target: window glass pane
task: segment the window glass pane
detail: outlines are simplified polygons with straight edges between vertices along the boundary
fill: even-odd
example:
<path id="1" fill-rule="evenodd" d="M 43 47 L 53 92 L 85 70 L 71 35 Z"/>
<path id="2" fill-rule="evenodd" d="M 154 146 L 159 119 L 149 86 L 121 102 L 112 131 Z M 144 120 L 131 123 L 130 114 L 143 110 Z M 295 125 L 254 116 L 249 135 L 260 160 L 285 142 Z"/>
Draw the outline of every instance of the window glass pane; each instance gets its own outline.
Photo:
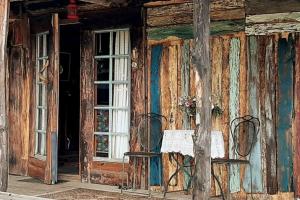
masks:
<path id="1" fill-rule="evenodd" d="M 129 54 L 129 31 L 125 30 L 127 31 L 121 31 L 113 32 L 113 55 L 125 55 Z"/>
<path id="2" fill-rule="evenodd" d="M 108 32 L 104 33 L 100 33 L 96 34 L 96 55 L 108 55 L 110 54 L 109 50 L 110 46 L 110 33 Z"/>
<path id="3" fill-rule="evenodd" d="M 95 131 L 98 132 L 109 132 L 109 111 L 107 110 L 95 110 Z"/>
<path id="4" fill-rule="evenodd" d="M 113 89 L 112 106 L 115 107 L 128 107 L 129 105 L 129 100 L 128 93 L 129 95 L 128 88 L 128 84 L 113 84 L 113 86 L 112 91 Z"/>
<path id="5" fill-rule="evenodd" d="M 95 136 L 94 140 L 95 148 L 95 156 L 98 157 L 108 157 L 109 149 L 108 151 L 109 147 L 109 136 L 107 135 L 93 135 Z"/>
<path id="6" fill-rule="evenodd" d="M 95 85 L 96 89 L 96 95 L 95 93 L 96 101 L 96 105 L 108 106 L 109 104 L 109 84 L 97 84 Z"/>
<path id="7" fill-rule="evenodd" d="M 112 115 L 112 132 L 115 133 L 128 133 L 129 129 L 129 124 L 128 111 L 124 110 L 113 110 Z"/>
<path id="8" fill-rule="evenodd" d="M 111 138 L 111 146 L 112 146 L 111 150 L 112 158 L 118 159 L 122 159 L 125 152 L 127 152 L 129 148 L 129 144 L 128 137 L 127 135 L 112 135 Z"/>
<path id="9" fill-rule="evenodd" d="M 97 69 L 97 81 L 109 81 L 109 59 L 101 59 L 96 61 Z"/>
<path id="10" fill-rule="evenodd" d="M 117 59 L 113 59 L 113 66 L 112 70 L 113 70 L 112 74 L 114 82 L 115 81 L 128 81 L 129 78 L 128 73 L 128 58 L 115 58 Z"/>

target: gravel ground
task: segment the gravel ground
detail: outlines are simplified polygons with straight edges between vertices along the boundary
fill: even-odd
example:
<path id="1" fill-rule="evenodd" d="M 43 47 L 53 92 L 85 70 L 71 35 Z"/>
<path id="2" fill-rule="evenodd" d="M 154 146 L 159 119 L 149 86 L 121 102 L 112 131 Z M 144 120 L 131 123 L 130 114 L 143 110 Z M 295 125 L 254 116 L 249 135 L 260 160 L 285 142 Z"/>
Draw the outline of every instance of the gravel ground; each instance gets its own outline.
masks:
<path id="1" fill-rule="evenodd" d="M 155 200 L 160 200 L 160 198 L 151 198 L 139 196 L 124 194 L 109 192 L 100 191 L 81 188 L 77 188 L 77 189 L 68 190 L 66 191 L 49 194 L 40 196 L 40 197 L 52 199 L 61 200 L 111 200 L 144 200 L 148 199 Z"/>

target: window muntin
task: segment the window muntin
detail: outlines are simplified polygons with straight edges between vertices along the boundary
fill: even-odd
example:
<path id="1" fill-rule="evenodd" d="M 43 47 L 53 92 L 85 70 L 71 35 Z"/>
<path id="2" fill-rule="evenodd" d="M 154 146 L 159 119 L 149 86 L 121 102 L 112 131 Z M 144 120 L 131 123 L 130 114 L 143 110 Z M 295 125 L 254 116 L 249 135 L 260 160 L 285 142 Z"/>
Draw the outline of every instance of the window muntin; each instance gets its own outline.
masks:
<path id="1" fill-rule="evenodd" d="M 35 150 L 34 152 L 36 156 L 46 156 L 46 141 L 47 119 L 47 68 L 49 64 L 48 55 L 48 33 L 41 33 L 36 35 L 36 77 L 35 75 L 36 81 L 36 106 L 35 110 L 36 114 L 35 127 Z"/>
<path id="2" fill-rule="evenodd" d="M 129 29 L 118 29 L 120 30 L 101 31 L 95 32 L 95 80 L 94 84 L 95 90 L 95 96 L 94 109 L 95 113 L 94 142 L 94 155 L 95 159 L 108 160 L 121 160 L 124 152 L 128 151 L 129 147 L 129 142 L 130 95 L 130 46 Z"/>

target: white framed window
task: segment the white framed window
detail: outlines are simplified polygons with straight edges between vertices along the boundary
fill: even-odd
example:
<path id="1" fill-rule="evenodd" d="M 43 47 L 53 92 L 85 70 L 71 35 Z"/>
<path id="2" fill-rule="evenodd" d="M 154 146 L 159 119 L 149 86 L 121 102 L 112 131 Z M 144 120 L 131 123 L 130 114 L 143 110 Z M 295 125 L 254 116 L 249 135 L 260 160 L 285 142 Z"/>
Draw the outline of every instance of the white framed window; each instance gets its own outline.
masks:
<path id="1" fill-rule="evenodd" d="M 35 131 L 35 156 L 39 157 L 39 156 L 43 157 L 46 156 L 46 141 L 47 119 L 47 68 L 49 64 L 48 51 L 48 32 L 43 33 L 36 34 L 36 92 L 36 107 L 35 112 L 36 110 Z"/>
<path id="2" fill-rule="evenodd" d="M 95 120 L 94 135 L 94 160 L 121 161 L 125 152 L 129 150 L 130 106 L 130 80 L 131 76 L 130 65 L 130 40 L 129 29 L 114 29 L 116 30 L 95 31 L 95 74 L 94 88 L 95 92 L 94 115 Z"/>

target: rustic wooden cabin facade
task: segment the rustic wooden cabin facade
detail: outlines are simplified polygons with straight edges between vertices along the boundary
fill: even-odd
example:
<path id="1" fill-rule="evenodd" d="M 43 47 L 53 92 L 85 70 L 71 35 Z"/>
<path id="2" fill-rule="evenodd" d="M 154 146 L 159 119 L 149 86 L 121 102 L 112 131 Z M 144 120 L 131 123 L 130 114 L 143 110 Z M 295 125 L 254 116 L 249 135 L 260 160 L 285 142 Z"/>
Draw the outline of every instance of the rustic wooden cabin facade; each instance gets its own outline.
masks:
<path id="1" fill-rule="evenodd" d="M 45 0 L 22 1 L 14 0 L 11 4 L 8 47 L 9 123 L 9 169 L 11 174 L 26 175 L 42 179 L 48 184 L 56 182 L 56 172 L 64 173 L 70 162 L 74 163 L 73 172 L 84 182 L 118 185 L 126 175 L 122 173 L 121 159 L 124 151 L 139 151 L 137 131 L 138 117 L 142 113 L 154 112 L 166 116 L 168 120 L 166 127 L 170 129 L 190 129 L 195 126 L 188 117 L 179 110 L 178 101 L 181 96 L 195 96 L 195 69 L 193 65 L 193 3 L 189 0 L 151 1 L 147 2 L 118 0 L 112 1 L 81 0 L 77 2 L 79 20 L 67 19 L 67 1 Z M 250 114 L 259 118 L 261 122 L 261 128 L 250 160 L 252 167 L 242 166 L 233 166 L 229 175 L 224 165 L 214 166 L 214 171 L 221 180 L 223 188 L 227 188 L 227 176 L 231 176 L 230 189 L 238 199 L 245 199 L 251 192 L 261 198 L 289 199 L 300 196 L 300 138 L 300 106 L 299 102 L 300 72 L 300 44 L 299 29 L 300 4 L 295 0 L 281 2 L 275 1 L 212 0 L 211 5 L 211 34 L 212 102 L 219 105 L 224 113 L 220 116 L 213 118 L 212 129 L 222 131 L 225 143 L 226 158 L 237 158 L 232 148 L 233 144 L 229 128 L 230 121 L 239 116 Z M 163 180 L 150 179 L 153 186 L 167 180 L 177 167 L 167 154 L 163 154 Z M 171 183 L 170 190 L 185 189 L 188 177 L 180 173 Z M 142 183 L 145 178 L 140 165 L 137 176 L 138 184 Z M 212 180 L 212 194 L 220 194 L 216 183 Z M 154 167 L 151 176 L 156 177 L 160 170 Z M 132 172 L 130 161 L 125 168 Z M 188 159 L 179 156 L 183 163 Z"/>

